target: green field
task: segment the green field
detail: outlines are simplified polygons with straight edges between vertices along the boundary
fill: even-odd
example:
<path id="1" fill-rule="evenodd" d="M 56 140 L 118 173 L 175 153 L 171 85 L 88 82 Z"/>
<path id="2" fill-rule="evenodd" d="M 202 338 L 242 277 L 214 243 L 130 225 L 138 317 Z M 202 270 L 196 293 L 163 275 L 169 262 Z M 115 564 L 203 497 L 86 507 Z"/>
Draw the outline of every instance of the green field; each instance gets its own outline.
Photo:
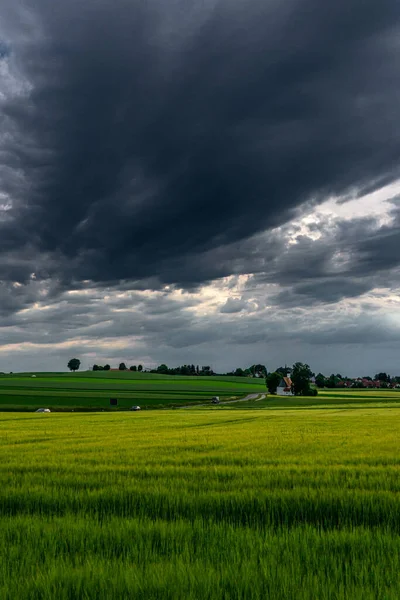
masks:
<path id="1" fill-rule="evenodd" d="M 118 600 L 122 599 L 213 600 L 265 599 L 278 600 L 398 600 L 400 593 L 400 395 L 393 392 L 327 393 L 308 400 L 268 398 L 264 401 L 195 410 L 40 415 L 15 413 L 0 413 L 0 600 Z"/>
<path id="2" fill-rule="evenodd" d="M 29 411 L 44 407 L 59 411 L 84 410 L 127 410 L 133 405 L 139 405 L 144 408 L 153 408 L 177 406 L 210 401 L 213 395 L 220 396 L 221 400 L 266 391 L 264 380 L 232 377 L 201 377 L 167 376 L 143 373 L 109 371 L 109 372 L 57 373 L 36 373 L 34 378 L 31 374 L 13 374 L 0 376 L 0 411 L 12 410 Z M 118 398 L 118 408 L 110 407 L 110 398 Z"/>

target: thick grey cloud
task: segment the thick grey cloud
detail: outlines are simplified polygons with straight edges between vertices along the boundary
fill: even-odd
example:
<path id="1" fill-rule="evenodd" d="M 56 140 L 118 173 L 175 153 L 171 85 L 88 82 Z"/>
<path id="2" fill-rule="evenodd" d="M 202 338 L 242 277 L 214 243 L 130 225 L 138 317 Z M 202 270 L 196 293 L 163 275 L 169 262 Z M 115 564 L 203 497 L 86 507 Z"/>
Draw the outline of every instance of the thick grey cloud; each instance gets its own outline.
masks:
<path id="1" fill-rule="evenodd" d="M 88 361 L 186 362 L 213 363 L 223 369 L 260 361 L 274 368 L 280 363 L 307 359 L 317 369 L 325 370 L 320 348 L 346 366 L 362 343 L 376 349 L 398 343 L 399 325 L 387 318 L 397 305 L 380 314 L 376 288 L 400 288 L 400 210 L 394 199 L 392 221 L 383 225 L 368 216 L 350 220 L 317 216 L 305 231 L 297 216 L 331 196 L 363 195 L 399 178 L 400 57 L 399 52 L 400 7 L 397 0 L 357 0 L 323 3 L 318 0 L 254 1 L 113 0 L 53 3 L 48 0 L 3 0 L 0 10 L 0 341 L 38 369 L 28 357 L 32 343 L 39 358 L 51 352 L 55 362 L 78 352 Z M 232 290 L 210 308 L 200 308 L 199 291 L 205 283 L 233 275 L 225 284 Z M 339 305 L 345 298 L 354 303 L 359 296 L 361 315 Z M 241 274 L 252 274 L 243 289 L 237 290 Z M 176 287 L 194 292 L 178 299 Z M 142 290 L 161 290 L 157 295 L 142 295 Z"/>
<path id="2" fill-rule="evenodd" d="M 62 2 L 56 11 L 49 0 L 39 0 L 34 5 L 6 1 L 2 11 L 11 67 L 27 85 L 25 93 L 8 95 L 1 105 L 2 126 L 7 134 L 0 141 L 2 190 L 15 204 L 1 225 L 0 252 L 10 252 L 26 247 L 28 239 L 37 256 L 57 257 L 48 267 L 51 275 L 68 281 L 86 279 L 102 282 L 157 277 L 160 281 L 189 285 L 213 278 L 218 268 L 209 251 L 246 239 L 257 232 L 286 221 L 304 201 L 319 201 L 330 195 L 376 186 L 398 177 L 400 142 L 396 126 L 399 116 L 399 54 L 397 49 L 400 9 L 397 0 L 322 3 L 316 0 L 233 2 L 180 3 L 171 1 Z M 224 272 L 233 267 L 228 259 Z"/>

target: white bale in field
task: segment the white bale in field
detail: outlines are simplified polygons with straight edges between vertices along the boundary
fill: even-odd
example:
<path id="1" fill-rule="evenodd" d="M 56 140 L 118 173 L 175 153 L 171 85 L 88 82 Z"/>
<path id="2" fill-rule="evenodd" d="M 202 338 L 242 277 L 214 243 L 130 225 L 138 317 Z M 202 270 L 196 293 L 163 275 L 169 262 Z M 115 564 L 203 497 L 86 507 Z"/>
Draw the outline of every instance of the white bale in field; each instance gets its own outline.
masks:
<path id="1" fill-rule="evenodd" d="M 134 411 L 140 411 L 141 409 L 141 407 L 139 406 L 131 406 L 133 407 L 129 410 Z"/>
<path id="2" fill-rule="evenodd" d="M 36 378 L 36 375 L 32 374 L 34 375 L 31 375 L 32 378 Z"/>
<path id="3" fill-rule="evenodd" d="M 40 408 L 35 411 L 37 413 L 49 413 L 51 412 L 50 409 L 46 408 Z"/>

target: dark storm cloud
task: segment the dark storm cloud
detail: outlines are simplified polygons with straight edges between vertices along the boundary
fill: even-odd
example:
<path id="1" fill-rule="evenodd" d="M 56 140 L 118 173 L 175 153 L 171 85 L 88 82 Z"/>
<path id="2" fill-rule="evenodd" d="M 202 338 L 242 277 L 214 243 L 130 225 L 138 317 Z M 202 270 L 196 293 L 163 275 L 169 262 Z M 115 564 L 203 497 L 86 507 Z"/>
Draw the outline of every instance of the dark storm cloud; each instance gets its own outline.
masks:
<path id="1" fill-rule="evenodd" d="M 56 9 L 50 0 L 39 0 L 19 12 L 11 0 L 5 0 L 0 10 L 5 22 L 0 33 L 11 49 L 10 67 L 27 86 L 18 96 L 10 89 L 0 106 L 1 128 L 7 133 L 0 138 L 0 191 L 15 204 L 0 221 L 0 252 L 14 252 L 30 243 L 25 280 L 34 269 L 35 256 L 48 258 L 47 275 L 75 283 L 84 278 L 107 283 L 122 279 L 191 286 L 225 274 L 246 272 L 236 245 L 258 232 L 285 222 L 304 201 L 318 202 L 330 195 L 375 187 L 399 177 L 399 62 L 398 43 L 400 11 L 398 0 L 357 0 L 329 3 L 313 0 L 210 2 L 149 1 L 59 2 Z M 367 242 L 360 249 L 367 260 L 379 251 L 381 241 Z M 322 249 L 307 273 L 323 271 L 326 257 Z M 385 247 L 393 254 L 396 237 L 387 236 Z M 225 256 L 223 248 L 231 248 L 233 254 Z"/>
<path id="2" fill-rule="evenodd" d="M 0 60 L 3 59 L 9 55 L 10 51 L 10 50 L 7 44 L 5 44 L 5 42 L 0 39 Z"/>

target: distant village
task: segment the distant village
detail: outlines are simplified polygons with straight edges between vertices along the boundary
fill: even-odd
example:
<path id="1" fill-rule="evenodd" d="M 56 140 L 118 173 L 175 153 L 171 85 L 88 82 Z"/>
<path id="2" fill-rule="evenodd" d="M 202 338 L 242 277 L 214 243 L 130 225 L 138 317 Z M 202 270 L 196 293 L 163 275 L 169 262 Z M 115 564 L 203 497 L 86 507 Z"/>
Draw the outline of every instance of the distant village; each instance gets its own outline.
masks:
<path id="1" fill-rule="evenodd" d="M 366 388 L 389 389 L 400 389 L 400 376 L 391 377 L 385 373 L 380 373 L 374 376 L 374 378 L 368 376 L 355 378 L 342 377 L 341 375 L 333 375 L 326 377 L 320 373 L 311 379 L 317 386 L 321 388 L 325 387 L 330 388 Z"/>

